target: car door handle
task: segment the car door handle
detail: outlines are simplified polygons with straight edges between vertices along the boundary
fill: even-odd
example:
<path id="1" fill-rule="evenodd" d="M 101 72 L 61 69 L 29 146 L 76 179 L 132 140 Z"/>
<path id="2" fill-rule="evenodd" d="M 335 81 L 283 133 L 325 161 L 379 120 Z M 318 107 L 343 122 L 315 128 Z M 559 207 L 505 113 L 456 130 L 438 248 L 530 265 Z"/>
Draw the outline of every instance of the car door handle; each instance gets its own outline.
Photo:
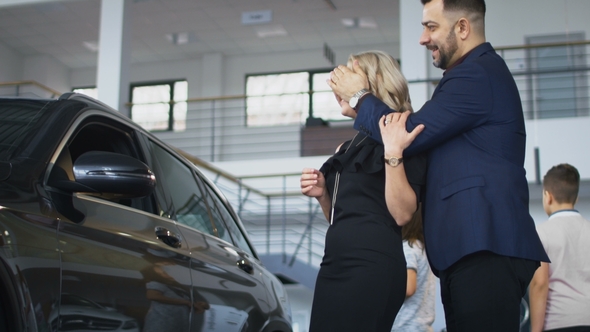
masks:
<path id="1" fill-rule="evenodd" d="M 181 237 L 178 235 L 171 232 L 167 229 L 163 227 L 156 227 L 155 230 L 156 237 L 163 242 L 168 245 L 174 248 L 178 248 L 181 247 Z"/>
<path id="2" fill-rule="evenodd" d="M 241 258 L 236 262 L 238 267 L 239 268 L 249 274 L 253 274 L 254 270 L 253 266 L 252 265 L 248 260 Z"/>

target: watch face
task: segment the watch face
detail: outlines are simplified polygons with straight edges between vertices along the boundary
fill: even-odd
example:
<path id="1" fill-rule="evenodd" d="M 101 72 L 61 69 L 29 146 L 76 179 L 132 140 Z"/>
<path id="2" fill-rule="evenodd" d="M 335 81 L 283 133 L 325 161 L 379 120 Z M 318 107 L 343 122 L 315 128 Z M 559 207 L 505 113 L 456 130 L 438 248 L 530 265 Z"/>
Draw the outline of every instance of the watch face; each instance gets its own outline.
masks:
<path id="1" fill-rule="evenodd" d="M 356 106 L 358 102 L 358 98 L 354 96 L 349 100 L 349 103 L 350 107 L 354 109 Z"/>
<path id="2" fill-rule="evenodd" d="M 401 163 L 400 159 L 395 157 L 392 157 L 386 160 L 388 164 L 394 167 L 399 165 Z"/>

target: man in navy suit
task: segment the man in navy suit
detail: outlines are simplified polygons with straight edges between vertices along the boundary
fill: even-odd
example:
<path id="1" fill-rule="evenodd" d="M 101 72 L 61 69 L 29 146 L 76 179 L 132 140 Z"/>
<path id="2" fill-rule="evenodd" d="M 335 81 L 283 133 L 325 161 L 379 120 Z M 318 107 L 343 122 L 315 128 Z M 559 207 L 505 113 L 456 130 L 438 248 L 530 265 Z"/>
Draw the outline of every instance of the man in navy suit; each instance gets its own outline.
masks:
<path id="1" fill-rule="evenodd" d="M 540 261 L 549 262 L 528 210 L 529 196 L 524 164 L 526 134 L 520 97 L 516 84 L 504 61 L 486 41 L 484 28 L 485 0 L 423 0 L 423 32 L 419 42 L 432 52 L 433 64 L 445 71 L 431 99 L 416 114 L 393 113 L 384 103 L 366 91 L 368 84 L 361 71 L 340 66 L 333 70 L 329 83 L 337 96 L 347 101 L 358 111 L 354 128 L 385 144 L 385 158 L 390 167 L 403 167 L 403 158 L 427 151 L 429 163 L 423 215 L 425 242 L 430 265 L 439 278 L 448 332 L 519 331 L 521 299 Z"/>

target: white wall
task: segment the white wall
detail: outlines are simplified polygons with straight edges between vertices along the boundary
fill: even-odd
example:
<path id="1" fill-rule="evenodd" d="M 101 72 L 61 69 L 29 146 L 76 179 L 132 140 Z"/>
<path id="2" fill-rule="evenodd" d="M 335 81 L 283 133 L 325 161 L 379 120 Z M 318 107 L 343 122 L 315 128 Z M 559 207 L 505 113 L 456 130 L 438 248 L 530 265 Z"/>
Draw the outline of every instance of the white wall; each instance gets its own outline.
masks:
<path id="1" fill-rule="evenodd" d="M 200 79 L 201 63 L 199 58 L 195 60 L 182 61 L 154 62 L 132 65 L 130 75 L 130 79 L 132 83 L 137 82 L 158 81 L 176 79 L 187 79 L 189 82 L 189 98 L 200 96 Z M 70 75 L 70 88 L 75 87 L 93 86 L 96 85 L 96 67 L 74 69 L 69 71 Z"/>
<path id="2" fill-rule="evenodd" d="M 60 62 L 51 56 L 45 55 L 40 55 L 36 56 L 29 56 L 24 58 L 23 71 L 23 75 L 22 80 L 34 80 L 48 87 L 61 92 L 71 91 L 70 80 L 70 74 L 69 69 Z"/>
<path id="3" fill-rule="evenodd" d="M 266 54 L 251 56 L 236 56 L 224 57 L 220 63 L 223 67 L 222 95 L 242 95 L 245 91 L 244 83 L 246 74 L 317 69 L 333 68 L 331 64 L 323 57 L 323 48 L 310 51 Z M 154 62 L 132 65 L 130 75 L 132 82 L 186 78 L 189 82 L 189 98 L 199 97 L 204 94 L 200 92 L 205 88 L 200 84 L 204 84 L 216 78 L 200 78 L 203 59 L 198 58 L 190 61 L 162 62 Z M 75 87 L 96 85 L 96 68 L 90 68 L 74 69 L 70 71 L 71 85 Z M 389 52 L 399 58 L 399 48 L 395 45 L 373 45 L 373 46 L 361 49 L 343 48 L 335 50 L 337 63 L 344 63 L 350 54 L 372 49 L 379 49 Z"/>
<path id="4" fill-rule="evenodd" d="M 225 74 L 226 94 L 242 94 L 245 92 L 244 87 L 244 78 L 246 74 L 286 71 L 306 70 L 315 69 L 328 69 L 334 67 L 324 58 L 322 47 L 315 50 L 300 52 L 291 52 L 275 54 L 265 54 L 252 56 L 232 57 L 227 58 L 225 64 Z M 334 52 L 336 56 L 335 60 L 336 64 L 346 63 L 348 56 L 352 53 L 356 53 L 373 49 L 379 49 L 390 53 L 395 57 L 399 57 L 399 48 L 395 45 L 375 45 L 361 49 L 351 48 L 334 48 Z"/>
<path id="5" fill-rule="evenodd" d="M 553 166 L 562 163 L 568 163 L 574 165 L 580 173 L 581 178 L 586 179 L 590 179 L 590 156 L 588 153 L 590 138 L 590 117 L 581 117 L 579 118 L 546 119 L 536 120 L 530 120 L 526 122 L 527 132 L 527 141 L 525 167 L 527 170 L 527 179 L 532 183 L 535 179 L 534 148 L 539 146 L 540 172 L 540 179 Z"/>
<path id="6" fill-rule="evenodd" d="M 487 38 L 495 47 L 524 44 L 524 36 L 533 36 L 582 31 L 586 31 L 586 39 L 590 38 L 590 23 L 586 15 L 590 12 L 590 1 L 583 0 L 487 0 L 486 31 Z"/>
<path id="7" fill-rule="evenodd" d="M 22 80 L 22 73 L 23 63 L 20 55 L 4 44 L 0 42 L 0 82 L 9 82 L 13 81 Z"/>

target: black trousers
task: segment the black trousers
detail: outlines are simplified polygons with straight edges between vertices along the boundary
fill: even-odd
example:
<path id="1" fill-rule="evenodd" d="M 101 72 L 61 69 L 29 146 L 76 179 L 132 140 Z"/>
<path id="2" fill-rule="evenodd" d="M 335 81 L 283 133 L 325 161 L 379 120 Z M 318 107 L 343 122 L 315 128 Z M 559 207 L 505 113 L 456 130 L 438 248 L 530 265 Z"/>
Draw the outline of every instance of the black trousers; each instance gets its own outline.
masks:
<path id="1" fill-rule="evenodd" d="M 447 269 L 439 272 L 442 302 L 444 307 L 447 332 L 499 332 L 518 332 L 520 328 L 520 309 L 521 301 L 534 274 L 540 263 L 535 261 L 498 255 L 487 251 L 482 251 L 464 257 Z"/>

